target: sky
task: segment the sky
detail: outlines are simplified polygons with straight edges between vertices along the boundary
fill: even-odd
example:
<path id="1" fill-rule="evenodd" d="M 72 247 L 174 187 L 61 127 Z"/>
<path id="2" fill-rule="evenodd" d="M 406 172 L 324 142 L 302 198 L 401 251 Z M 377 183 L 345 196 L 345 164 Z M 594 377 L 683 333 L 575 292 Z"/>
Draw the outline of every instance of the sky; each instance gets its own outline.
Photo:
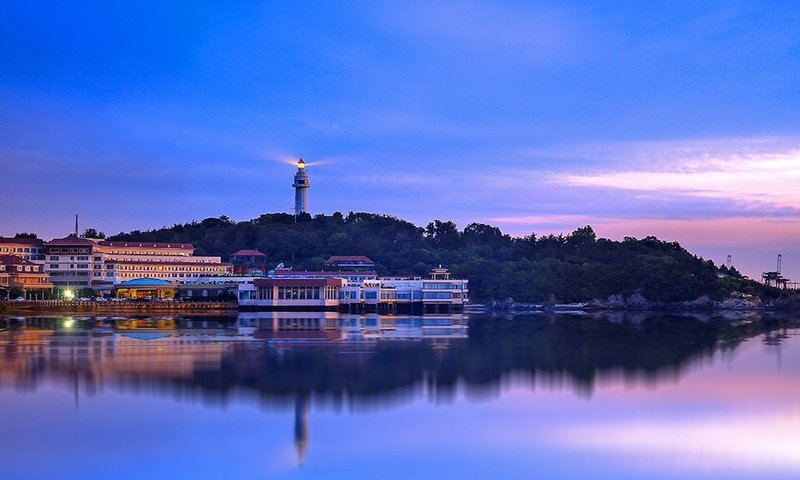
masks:
<path id="1" fill-rule="evenodd" d="M 112 234 L 222 215 L 243 221 L 267 212 L 292 211 L 292 161 L 302 156 L 309 164 L 311 213 L 366 211 L 391 214 L 423 225 L 434 219 L 452 219 L 462 228 L 473 221 L 493 224 L 514 235 L 566 233 L 589 223 L 601 237 L 652 236 L 680 242 L 696 254 L 723 264 L 730 254 L 734 265 L 751 277 L 775 268 L 776 254 L 783 253 L 783 273 L 800 280 L 800 11 L 794 2 L 705 1 L 599 2 L 577 1 L 229 2 L 50 2 L 0 2 L 0 163 L 5 179 L 0 210 L 0 236 L 30 230 L 47 239 L 71 232 L 74 213 L 80 213 L 82 225 Z"/>

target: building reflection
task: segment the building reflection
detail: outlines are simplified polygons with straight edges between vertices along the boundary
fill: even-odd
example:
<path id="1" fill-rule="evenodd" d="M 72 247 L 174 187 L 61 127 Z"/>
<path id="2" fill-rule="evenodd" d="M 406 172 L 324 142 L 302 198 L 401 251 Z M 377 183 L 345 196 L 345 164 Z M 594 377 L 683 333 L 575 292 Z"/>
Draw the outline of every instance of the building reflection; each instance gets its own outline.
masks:
<path id="1" fill-rule="evenodd" d="M 720 349 L 734 350 L 740 341 L 765 332 L 764 343 L 774 344 L 793 332 L 783 320 L 760 314 L 734 319 L 680 315 L 626 315 L 602 316 L 538 315 L 495 318 L 463 315 L 411 316 L 343 315 L 331 312 L 253 312 L 231 317 L 16 317 L 0 319 L 0 345 L 3 361 L 0 365 L 0 388 L 34 391 L 42 384 L 56 384 L 75 393 L 76 409 L 81 395 L 97 395 L 108 389 L 166 395 L 179 400 L 221 404 L 253 397 L 263 404 L 294 408 L 294 442 L 301 464 L 309 444 L 308 418 L 310 401 L 328 401 L 355 409 L 379 408 L 423 394 L 437 401 L 449 398 L 460 384 L 475 394 L 493 394 L 510 381 L 571 386 L 578 394 L 589 395 L 597 383 L 623 376 L 627 382 L 642 380 L 652 385 L 664 378 L 674 378 Z"/>

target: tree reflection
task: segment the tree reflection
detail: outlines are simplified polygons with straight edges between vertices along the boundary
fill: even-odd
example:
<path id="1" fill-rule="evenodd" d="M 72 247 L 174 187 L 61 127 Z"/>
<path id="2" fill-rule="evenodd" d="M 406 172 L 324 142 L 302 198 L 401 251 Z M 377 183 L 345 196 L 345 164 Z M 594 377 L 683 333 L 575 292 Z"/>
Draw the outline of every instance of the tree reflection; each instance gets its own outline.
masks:
<path id="1" fill-rule="evenodd" d="M 758 334 L 787 328 L 788 320 L 777 316 L 753 314 L 739 318 L 669 314 L 618 314 L 610 315 L 531 315 L 507 317 L 474 316 L 442 317 L 433 320 L 381 317 L 364 320 L 335 317 L 303 322 L 300 330 L 296 319 L 281 326 L 279 315 L 267 319 L 237 318 L 212 318 L 140 319 L 144 329 L 132 331 L 130 319 L 114 321 L 93 318 L 65 321 L 65 317 L 2 320 L 0 335 L 5 360 L 0 367 L 0 386 L 32 390 L 48 379 L 80 379 L 87 395 L 102 391 L 105 387 L 162 393 L 181 400 L 201 399 L 208 404 L 222 404 L 244 398 L 258 398 L 263 404 L 289 406 L 300 399 L 324 401 L 354 409 L 382 407 L 424 393 L 440 402 L 453 396 L 461 385 L 473 395 L 495 395 L 506 385 L 520 383 L 560 388 L 567 386 L 580 395 L 590 395 L 600 383 L 617 379 L 656 385 L 663 379 L 677 379 L 688 369 L 720 349 L 734 350 L 741 341 Z M 418 336 L 410 332 L 429 332 L 465 322 L 468 335 Z M 764 342 L 780 341 L 781 333 L 764 336 Z"/>

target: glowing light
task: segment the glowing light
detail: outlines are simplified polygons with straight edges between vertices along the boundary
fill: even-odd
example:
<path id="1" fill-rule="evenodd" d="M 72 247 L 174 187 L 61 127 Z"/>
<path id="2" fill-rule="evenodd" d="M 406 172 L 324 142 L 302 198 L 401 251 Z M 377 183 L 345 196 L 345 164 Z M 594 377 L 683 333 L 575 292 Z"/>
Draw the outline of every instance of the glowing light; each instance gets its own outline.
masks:
<path id="1" fill-rule="evenodd" d="M 72 300 L 75 298 L 75 294 L 74 290 L 70 289 L 66 289 L 65 291 L 64 289 L 63 295 L 64 299 L 68 300 Z"/>
<path id="2" fill-rule="evenodd" d="M 74 319 L 66 319 L 63 324 L 64 328 L 70 329 L 74 327 L 75 321 Z"/>
<path id="3" fill-rule="evenodd" d="M 304 169 L 305 167 L 305 163 L 303 159 L 301 158 L 297 163 L 298 170 L 299 169 Z"/>

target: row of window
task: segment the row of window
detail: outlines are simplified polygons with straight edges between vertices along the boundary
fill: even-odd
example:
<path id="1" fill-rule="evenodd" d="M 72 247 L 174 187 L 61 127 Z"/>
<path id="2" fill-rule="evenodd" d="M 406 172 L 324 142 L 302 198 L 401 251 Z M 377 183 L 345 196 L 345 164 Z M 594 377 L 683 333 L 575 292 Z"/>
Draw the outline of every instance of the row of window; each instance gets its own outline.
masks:
<path id="1" fill-rule="evenodd" d="M 51 254 L 56 253 L 89 253 L 89 248 L 59 248 L 49 247 L 47 253 Z"/>
<path id="2" fill-rule="evenodd" d="M 336 299 L 336 288 L 327 286 L 325 287 L 285 287 L 279 286 L 276 293 L 274 287 L 259 287 L 257 298 L 263 300 L 271 300 L 274 298 L 281 300 L 318 300 L 322 298 L 330 300 Z"/>
<path id="3" fill-rule="evenodd" d="M 17 272 L 37 272 L 39 271 L 38 267 L 34 266 L 27 265 L 25 266 L 18 265 L 15 267 Z M 0 271 L 7 271 L 7 269 L 6 265 L 0 265 Z M 14 267 L 10 267 L 9 265 L 8 270 L 9 271 L 14 271 L 10 269 Z"/>
<path id="4" fill-rule="evenodd" d="M 449 283 L 427 282 L 423 282 L 423 289 L 451 290 L 459 290 L 463 289 L 463 284 L 459 283 Z"/>
<path id="5" fill-rule="evenodd" d="M 157 271 L 175 271 L 210 272 L 218 271 L 216 267 L 207 267 L 187 266 L 183 267 L 165 266 L 160 265 L 156 266 L 130 265 L 120 265 L 118 270 L 137 271 L 146 271 L 150 272 Z M 107 267 L 113 268 L 110 263 Z"/>
<path id="6" fill-rule="evenodd" d="M 0 247 L 0 252 L 7 253 L 30 253 L 39 254 L 44 252 L 42 248 L 37 248 L 9 247 Z"/>
<path id="7" fill-rule="evenodd" d="M 90 257 L 86 256 L 77 256 L 77 259 L 75 256 L 71 256 L 70 255 L 69 260 L 73 261 L 77 260 L 78 261 L 88 261 Z M 57 256 L 50 256 L 50 261 L 59 261 L 61 257 Z"/>

